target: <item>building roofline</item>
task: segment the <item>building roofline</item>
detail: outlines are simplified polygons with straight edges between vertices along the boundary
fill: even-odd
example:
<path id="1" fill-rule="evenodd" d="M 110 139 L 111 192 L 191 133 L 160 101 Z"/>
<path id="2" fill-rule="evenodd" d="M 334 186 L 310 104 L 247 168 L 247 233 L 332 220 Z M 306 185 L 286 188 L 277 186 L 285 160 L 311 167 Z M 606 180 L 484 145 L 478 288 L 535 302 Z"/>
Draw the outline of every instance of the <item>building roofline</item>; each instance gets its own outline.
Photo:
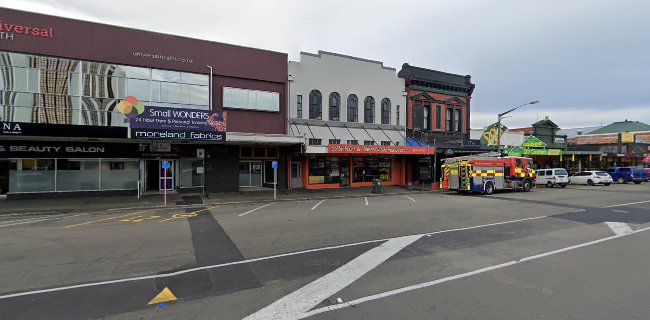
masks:
<path id="1" fill-rule="evenodd" d="M 66 17 L 43 13 L 17 9 L 4 7 L 0 7 L 0 9 L 8 10 L 23 13 L 45 16 L 58 19 L 96 24 L 108 27 L 130 30 L 137 32 L 144 32 L 162 36 L 181 38 L 190 40 L 236 47 L 245 49 L 249 49 L 284 55 L 288 56 L 289 53 L 259 48 L 240 45 L 204 39 L 198 38 L 193 38 L 188 36 L 161 32 L 142 29 L 133 28 L 110 23 L 93 21 L 89 20 Z"/>
<path id="2" fill-rule="evenodd" d="M 333 56 L 344 58 L 377 64 L 383 69 L 389 70 L 397 72 L 396 68 L 389 67 L 385 66 L 383 62 L 374 60 L 367 59 L 343 54 L 320 50 L 319 50 L 317 54 L 312 53 L 304 51 L 300 51 L 300 55 L 312 56 L 313 57 L 322 58 L 323 54 Z M 294 62 L 300 63 L 302 61 L 289 61 L 289 63 Z"/>
<path id="3" fill-rule="evenodd" d="M 410 65 L 409 63 L 404 63 L 402 67 L 407 66 L 411 68 L 417 69 L 428 72 L 434 72 L 447 75 L 462 77 L 466 78 L 471 79 L 471 75 L 464 75 L 446 72 L 427 68 Z"/>

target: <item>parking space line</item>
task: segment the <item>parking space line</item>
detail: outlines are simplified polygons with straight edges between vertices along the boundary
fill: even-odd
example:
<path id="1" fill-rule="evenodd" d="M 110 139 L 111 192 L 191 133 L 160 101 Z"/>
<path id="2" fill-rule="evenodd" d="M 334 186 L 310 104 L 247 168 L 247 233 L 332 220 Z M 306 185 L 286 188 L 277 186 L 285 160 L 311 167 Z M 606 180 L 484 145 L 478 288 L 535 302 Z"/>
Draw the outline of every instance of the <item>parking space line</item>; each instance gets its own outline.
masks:
<path id="1" fill-rule="evenodd" d="M 623 213 L 629 213 L 628 211 L 620 210 L 611 210 L 612 212 Z"/>
<path id="2" fill-rule="evenodd" d="M 311 208 L 311 210 L 314 210 L 316 208 L 326 200 L 321 200 L 321 201 L 317 203 L 314 207 Z"/>
<path id="3" fill-rule="evenodd" d="M 365 205 L 368 206 L 368 198 L 366 197 L 364 197 L 365 201 Z"/>
<path id="4" fill-rule="evenodd" d="M 416 202 L 416 200 L 406 195 L 402 195 L 413 202 Z"/>
<path id="5" fill-rule="evenodd" d="M 146 210 L 132 213 L 115 217 L 107 218 L 80 223 L 66 226 L 62 227 L 63 228 L 69 228 L 81 226 L 97 222 L 119 219 L 120 218 L 127 217 L 152 211 L 157 210 L 155 209 L 148 209 L 150 210 Z"/>
<path id="6" fill-rule="evenodd" d="M 248 214 L 263 208 L 272 205 L 276 203 L 274 202 L 267 204 L 256 208 L 248 211 L 237 216 L 239 216 L 240 217 Z"/>

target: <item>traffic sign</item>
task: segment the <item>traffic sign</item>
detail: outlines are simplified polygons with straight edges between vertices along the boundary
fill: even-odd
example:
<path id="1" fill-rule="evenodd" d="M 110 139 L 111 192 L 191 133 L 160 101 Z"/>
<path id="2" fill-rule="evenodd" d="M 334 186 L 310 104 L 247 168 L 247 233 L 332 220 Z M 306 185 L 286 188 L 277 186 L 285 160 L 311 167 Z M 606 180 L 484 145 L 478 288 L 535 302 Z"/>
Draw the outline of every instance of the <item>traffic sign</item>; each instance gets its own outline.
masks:
<path id="1" fill-rule="evenodd" d="M 161 165 L 163 169 L 167 169 L 170 168 L 170 162 L 168 161 L 163 161 L 161 164 Z"/>
<path id="2" fill-rule="evenodd" d="M 278 167 L 278 162 L 276 161 L 272 161 L 272 168 L 277 169 Z"/>

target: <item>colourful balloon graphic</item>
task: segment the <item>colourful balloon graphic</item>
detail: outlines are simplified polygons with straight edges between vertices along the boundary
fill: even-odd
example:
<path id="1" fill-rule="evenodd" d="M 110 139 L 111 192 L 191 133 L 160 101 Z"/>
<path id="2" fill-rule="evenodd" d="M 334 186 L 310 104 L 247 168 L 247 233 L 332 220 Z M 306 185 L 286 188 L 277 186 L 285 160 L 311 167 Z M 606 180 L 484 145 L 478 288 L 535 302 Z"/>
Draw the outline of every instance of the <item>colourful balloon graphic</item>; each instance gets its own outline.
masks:
<path id="1" fill-rule="evenodd" d="M 133 96 L 126 96 L 124 100 L 117 105 L 117 110 L 123 114 L 129 119 L 132 119 L 138 116 L 139 114 L 143 114 L 145 110 L 145 106 Z"/>

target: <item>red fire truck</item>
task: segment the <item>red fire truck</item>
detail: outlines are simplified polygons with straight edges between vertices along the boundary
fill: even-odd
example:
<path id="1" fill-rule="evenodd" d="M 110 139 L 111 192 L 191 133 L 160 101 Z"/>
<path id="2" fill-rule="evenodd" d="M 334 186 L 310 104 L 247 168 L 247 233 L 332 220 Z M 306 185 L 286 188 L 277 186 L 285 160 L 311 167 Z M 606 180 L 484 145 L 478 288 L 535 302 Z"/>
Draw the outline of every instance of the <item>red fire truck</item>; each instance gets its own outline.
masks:
<path id="1" fill-rule="evenodd" d="M 481 155 L 458 157 L 445 159 L 442 167 L 443 173 L 440 182 L 440 189 L 455 190 L 459 192 L 469 192 L 486 194 L 490 194 L 497 190 L 515 190 L 530 191 L 534 184 L 536 176 L 535 172 L 532 168 L 532 159 L 524 157 L 500 157 L 489 154 L 487 155 Z"/>

